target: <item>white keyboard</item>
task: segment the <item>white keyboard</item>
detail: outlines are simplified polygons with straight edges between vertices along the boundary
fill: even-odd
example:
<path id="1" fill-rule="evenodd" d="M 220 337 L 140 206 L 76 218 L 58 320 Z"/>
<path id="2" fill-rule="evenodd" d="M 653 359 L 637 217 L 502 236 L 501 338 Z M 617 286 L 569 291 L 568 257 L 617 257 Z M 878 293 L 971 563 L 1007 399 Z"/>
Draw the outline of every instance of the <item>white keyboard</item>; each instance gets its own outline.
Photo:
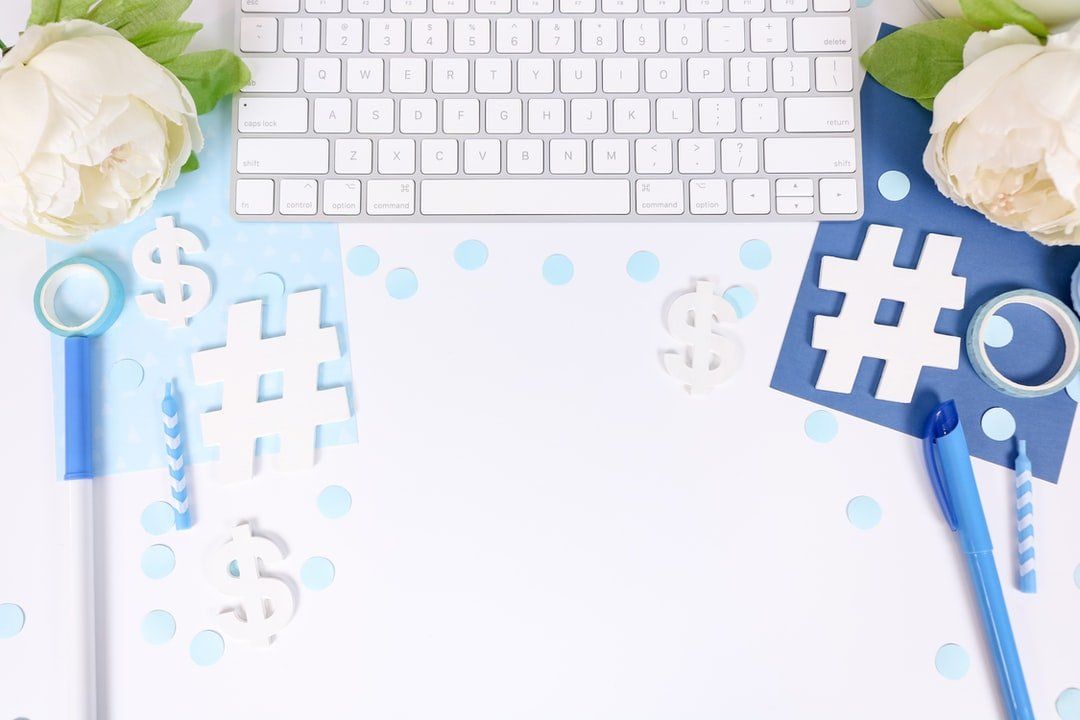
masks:
<path id="1" fill-rule="evenodd" d="M 864 207 L 851 0 L 239 0 L 237 46 L 252 72 L 252 81 L 234 100 L 233 211 L 239 219 L 312 221 L 493 219 L 832 220 L 857 218 Z"/>

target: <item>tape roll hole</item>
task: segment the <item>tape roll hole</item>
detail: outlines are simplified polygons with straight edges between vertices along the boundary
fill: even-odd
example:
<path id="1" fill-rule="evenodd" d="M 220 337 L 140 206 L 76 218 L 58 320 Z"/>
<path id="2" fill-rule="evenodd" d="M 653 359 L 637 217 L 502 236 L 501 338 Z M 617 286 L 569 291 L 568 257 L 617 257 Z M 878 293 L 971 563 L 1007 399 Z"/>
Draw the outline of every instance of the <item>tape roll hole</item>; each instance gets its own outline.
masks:
<path id="1" fill-rule="evenodd" d="M 77 332 L 89 327 L 104 315 L 109 299 L 109 288 L 107 278 L 94 267 L 83 264 L 71 264 L 58 269 L 48 280 L 42 290 L 40 302 L 42 312 L 48 321 L 63 330 L 70 332 Z"/>
<path id="2" fill-rule="evenodd" d="M 1011 382 L 1021 386 L 1040 386 L 1052 381 L 1066 363 L 1066 339 L 1056 316 L 1056 310 L 1033 304 L 1007 303 L 999 307 L 984 326 L 983 337 L 987 358 L 997 371 Z M 995 330 L 999 335 L 1004 324 L 994 322 L 995 317 L 1012 327 L 1012 336 L 1008 342 L 996 346 Z"/>

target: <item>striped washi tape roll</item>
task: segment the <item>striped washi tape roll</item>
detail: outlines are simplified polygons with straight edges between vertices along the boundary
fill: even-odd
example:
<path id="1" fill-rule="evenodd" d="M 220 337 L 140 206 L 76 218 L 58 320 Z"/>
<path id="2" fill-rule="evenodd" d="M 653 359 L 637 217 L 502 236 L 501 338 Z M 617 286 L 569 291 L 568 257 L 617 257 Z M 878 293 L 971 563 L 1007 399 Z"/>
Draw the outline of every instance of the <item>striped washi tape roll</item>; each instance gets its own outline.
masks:
<path id="1" fill-rule="evenodd" d="M 1021 591 L 1027 593 L 1036 593 L 1035 543 L 1033 518 L 1032 475 L 1031 464 L 1026 454 L 1026 441 L 1018 440 L 1018 455 L 1015 467 L 1017 536 L 1018 548 L 1018 584 Z"/>
<path id="2" fill-rule="evenodd" d="M 1080 373 L 1080 322 L 1075 314 L 1060 300 L 1043 292 L 1031 289 L 1022 289 L 1001 294 L 985 303 L 977 310 L 968 327 L 966 341 L 968 357 L 979 376 L 989 385 L 1000 392 L 1017 397 L 1037 397 L 1049 395 L 1060 391 Z M 1043 311 L 1058 325 L 1065 342 L 1065 351 L 1062 365 L 1050 379 L 1040 385 L 1024 385 L 1004 376 L 990 361 L 983 335 L 989 319 L 1004 307 L 1013 304 L 1029 305 Z"/>

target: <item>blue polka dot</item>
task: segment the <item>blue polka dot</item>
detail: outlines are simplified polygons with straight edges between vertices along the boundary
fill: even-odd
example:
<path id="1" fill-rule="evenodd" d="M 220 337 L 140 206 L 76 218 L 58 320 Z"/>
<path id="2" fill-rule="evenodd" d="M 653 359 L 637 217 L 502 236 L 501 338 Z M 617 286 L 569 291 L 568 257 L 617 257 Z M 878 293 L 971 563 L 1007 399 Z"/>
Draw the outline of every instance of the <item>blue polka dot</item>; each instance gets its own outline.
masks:
<path id="1" fill-rule="evenodd" d="M 826 410 L 816 410 L 807 417 L 804 424 L 804 429 L 807 436 L 812 440 L 819 443 L 827 443 L 833 440 L 836 436 L 838 432 L 838 424 L 834 415 Z"/>
<path id="2" fill-rule="evenodd" d="M 738 318 L 743 318 L 749 315 L 753 311 L 756 306 L 756 299 L 752 292 L 746 288 L 741 286 L 733 286 L 725 291 L 723 296 L 734 308 Z"/>
<path id="3" fill-rule="evenodd" d="M 175 635 L 176 627 L 175 620 L 171 614 L 163 610 L 153 610 L 144 617 L 141 628 L 144 639 L 150 644 L 159 645 L 169 641 Z"/>
<path id="4" fill-rule="evenodd" d="M 771 264 L 771 250 L 769 245 L 764 241 L 757 239 L 753 239 L 744 243 L 740 249 L 740 260 L 745 267 L 752 270 L 761 270 L 767 267 Z"/>
<path id="5" fill-rule="evenodd" d="M 902 172 L 895 170 L 889 170 L 882 174 L 878 180 L 878 189 L 882 196 L 891 201 L 899 201 L 905 198 L 909 194 L 911 185 L 908 177 Z"/>
<path id="6" fill-rule="evenodd" d="M 1066 391 L 1070 398 L 1071 398 L 1076 402 L 1080 403 L 1080 375 L 1078 375 L 1071 381 L 1070 381 L 1066 387 Z"/>
<path id="7" fill-rule="evenodd" d="M 203 630 L 196 634 L 190 643 L 189 650 L 190 657 L 198 665 L 206 667 L 216 663 L 223 657 L 225 646 L 221 635 L 211 630 Z"/>
<path id="8" fill-rule="evenodd" d="M 944 677 L 951 680 L 959 680 L 966 675 L 970 666 L 970 661 L 967 653 L 960 645 L 949 643 L 940 647 L 935 656 L 935 666 L 938 672 Z"/>
<path id="9" fill-rule="evenodd" d="M 361 277 L 370 275 L 376 271 L 380 263 L 380 259 L 378 253 L 371 247 L 364 245 L 358 245 L 350 250 L 347 256 L 347 265 L 349 269 L 353 274 Z"/>
<path id="10" fill-rule="evenodd" d="M 397 268 L 388 273 L 386 280 L 386 288 L 390 296 L 395 299 L 401 300 L 410 298 L 418 291 L 418 281 L 416 275 L 409 268 Z"/>
<path id="11" fill-rule="evenodd" d="M 20 606 L 12 603 L 4 603 L 0 605 L 0 639 L 5 639 L 13 637 L 22 631 L 25 621 L 25 616 L 24 612 Z"/>
<path id="12" fill-rule="evenodd" d="M 342 517 L 350 510 L 352 501 L 350 493 L 343 487 L 338 485 L 330 485 L 323 489 L 318 496 L 317 503 L 320 512 L 327 518 L 334 519 Z"/>
<path id="13" fill-rule="evenodd" d="M 267 272 L 259 275 L 254 279 L 254 284 L 258 297 L 271 302 L 279 300 L 285 295 L 285 284 L 283 278 L 278 274 L 271 272 Z"/>
<path id="14" fill-rule="evenodd" d="M 1080 689 L 1074 688 L 1068 688 L 1061 693 L 1056 700 L 1055 707 L 1057 713 L 1062 720 L 1080 720 Z"/>
<path id="15" fill-rule="evenodd" d="M 1008 410 L 999 407 L 995 407 L 987 410 L 982 416 L 981 423 L 984 434 L 989 438 L 996 441 L 1004 441 L 1010 439 L 1016 432 L 1016 423 L 1014 418 Z"/>
<path id="16" fill-rule="evenodd" d="M 229 564 L 227 568 L 229 573 L 233 577 L 239 577 L 240 573 L 238 563 L 234 558 Z"/>
<path id="17" fill-rule="evenodd" d="M 141 515 L 141 526 L 149 533 L 153 535 L 161 535 L 172 529 L 175 525 L 175 510 L 170 504 L 162 501 L 158 501 L 148 504 Z"/>
<path id="18" fill-rule="evenodd" d="M 553 254 L 544 261 L 542 269 L 542 273 L 545 280 L 552 285 L 564 285 L 570 282 L 574 274 L 574 270 L 573 263 L 565 256 L 561 254 Z"/>
<path id="19" fill-rule="evenodd" d="M 110 384 L 118 389 L 131 390 L 138 388 L 143 382 L 145 375 L 143 366 L 138 362 L 129 358 L 125 358 L 115 362 L 112 366 L 110 371 L 109 378 Z"/>
<path id="20" fill-rule="evenodd" d="M 480 268 L 487 263 L 488 256 L 488 249 L 484 243 L 475 239 L 471 239 L 462 242 L 455 247 L 454 256 L 456 262 L 462 269 L 469 270 L 475 270 Z"/>
<path id="21" fill-rule="evenodd" d="M 863 8 L 868 7 L 872 4 L 873 0 L 856 0 L 856 7 Z"/>
<path id="22" fill-rule="evenodd" d="M 333 582 L 335 575 L 335 567 L 329 560 L 323 557 L 311 557 L 301 566 L 300 579 L 304 586 L 312 590 L 322 590 L 328 587 Z"/>
<path id="23" fill-rule="evenodd" d="M 880 521 L 882 514 L 881 508 L 877 501 L 868 496 L 858 496 L 850 500 L 846 508 L 847 516 L 852 525 L 861 530 L 869 530 L 876 526 Z"/>
<path id="24" fill-rule="evenodd" d="M 654 253 L 647 251 L 637 251 L 629 259 L 627 263 L 626 270 L 630 277 L 635 280 L 641 282 L 648 282 L 654 279 L 658 275 L 659 269 L 659 261 L 657 257 Z"/>
<path id="25" fill-rule="evenodd" d="M 142 571 L 148 578 L 155 579 L 164 578 L 172 572 L 175 566 L 175 556 L 170 547 L 158 544 L 147 548 L 142 555 L 141 562 Z"/>
<path id="26" fill-rule="evenodd" d="M 999 348 L 1007 346 L 1013 339 L 1014 332 L 1012 324 L 1005 318 L 996 314 L 987 319 L 982 332 L 982 340 L 985 345 L 992 348 Z"/>

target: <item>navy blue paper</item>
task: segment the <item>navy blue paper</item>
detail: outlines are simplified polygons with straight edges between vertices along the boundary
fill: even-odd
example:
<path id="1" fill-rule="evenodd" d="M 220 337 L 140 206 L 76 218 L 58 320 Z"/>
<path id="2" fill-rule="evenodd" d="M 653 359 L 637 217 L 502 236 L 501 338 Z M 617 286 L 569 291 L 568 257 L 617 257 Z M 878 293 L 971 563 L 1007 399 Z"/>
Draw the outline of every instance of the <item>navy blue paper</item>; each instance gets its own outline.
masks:
<path id="1" fill-rule="evenodd" d="M 810 346 L 814 316 L 839 314 L 843 294 L 818 289 L 819 266 L 822 256 L 857 257 L 866 230 L 870 224 L 892 225 L 905 230 L 895 265 L 914 268 L 926 234 L 933 232 L 959 236 L 963 241 L 953 273 L 967 278 L 965 307 L 962 311 L 942 310 L 936 331 L 962 337 L 978 306 L 1002 292 L 1019 288 L 1036 288 L 1068 301 L 1071 275 L 1080 260 L 1080 247 L 1048 248 L 1025 234 L 1005 230 L 940 195 L 922 167 L 922 154 L 928 140 L 931 114 L 909 99 L 898 97 L 867 76 L 861 91 L 866 212 L 861 221 L 820 224 L 771 382 L 773 388 L 914 436 L 921 436 L 923 420 L 940 399 L 956 399 L 973 455 L 1009 467 L 1015 456 L 1015 443 L 989 440 L 981 430 L 981 416 L 990 407 L 1005 407 L 1017 421 L 1017 436 L 1026 438 L 1035 477 L 1057 482 L 1077 404 L 1064 392 L 1040 398 L 1019 399 L 994 391 L 977 376 L 963 350 L 958 371 L 924 367 L 912 402 L 906 405 L 873 398 L 883 361 L 864 358 L 851 395 L 818 390 L 814 387 L 825 353 Z M 1016 335 L 1010 345 L 991 352 L 992 361 L 1009 377 L 1028 383 L 1046 380 L 1060 363 L 1064 344 L 1055 325 L 1038 317 L 1030 308 L 1001 313 L 1012 322 Z M 912 181 L 909 196 L 897 202 L 886 200 L 877 190 L 877 179 L 888 170 L 901 170 Z M 895 324 L 881 314 L 877 322 Z"/>

